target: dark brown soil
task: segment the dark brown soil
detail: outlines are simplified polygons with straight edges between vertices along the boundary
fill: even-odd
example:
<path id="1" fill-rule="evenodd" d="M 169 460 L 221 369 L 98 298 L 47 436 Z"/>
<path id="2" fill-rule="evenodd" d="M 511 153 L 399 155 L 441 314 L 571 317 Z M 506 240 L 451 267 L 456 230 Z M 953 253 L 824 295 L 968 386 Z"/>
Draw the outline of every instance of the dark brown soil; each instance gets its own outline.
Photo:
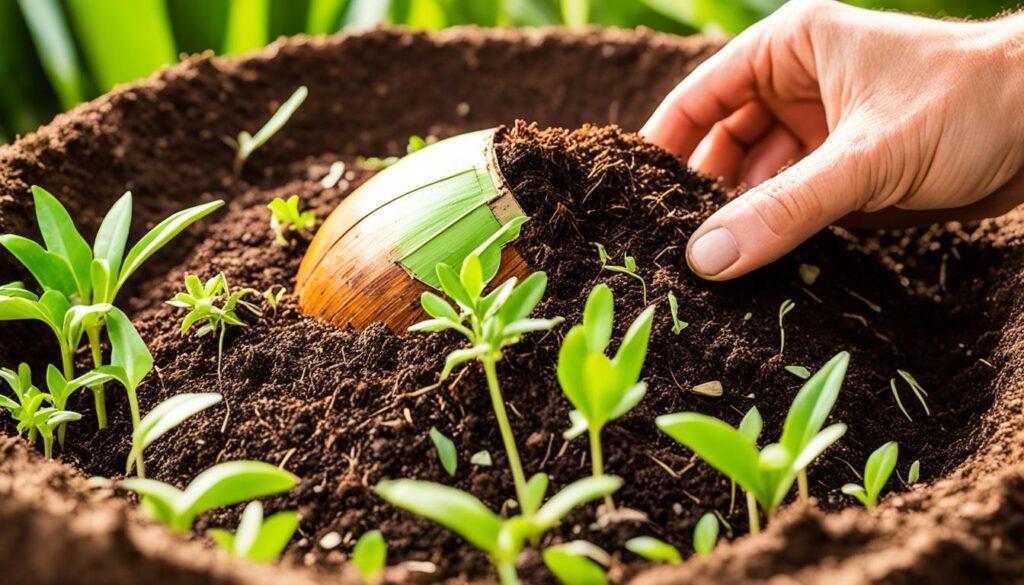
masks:
<path id="1" fill-rule="evenodd" d="M 339 575 L 346 554 L 362 531 L 380 527 L 389 540 L 391 562 L 430 561 L 433 574 L 401 573 L 412 580 L 487 577 L 487 560 L 449 533 L 380 502 L 370 489 L 383 478 L 408 477 L 444 482 L 471 491 L 497 510 L 513 491 L 480 369 L 471 365 L 451 383 L 417 394 L 435 383 L 445 354 L 461 344 L 450 335 L 396 336 L 381 325 L 360 332 L 335 330 L 301 316 L 289 297 L 278 311 L 228 335 L 219 382 L 214 341 L 179 336 L 180 315 L 164 304 L 190 272 L 205 278 L 223 270 L 234 287 L 291 286 L 305 244 L 287 250 L 274 244 L 264 204 L 295 192 L 322 217 L 372 173 L 356 164 L 356 156 L 398 154 L 409 133 L 444 135 L 524 118 L 572 128 L 593 120 L 636 128 L 661 94 L 710 48 L 702 42 L 640 33 L 484 33 L 470 30 L 433 36 L 382 31 L 324 41 L 282 43 L 248 61 L 196 60 L 79 109 L 0 154 L 0 212 L 4 230 L 32 234 L 27 186 L 36 182 L 61 195 L 88 233 L 123 188 L 137 192 L 136 234 L 170 211 L 201 200 L 224 197 L 230 203 L 150 263 L 121 297 L 156 358 L 157 370 L 140 388 L 143 410 L 180 391 L 221 391 L 232 408 L 227 432 L 220 432 L 224 409 L 211 410 L 147 451 L 150 475 L 180 485 L 216 461 L 253 457 L 282 465 L 303 478 L 298 488 L 268 504 L 301 511 L 302 525 L 284 563 L 316 565 L 319 575 Z M 515 123 L 501 132 L 497 153 L 504 175 L 532 219 L 517 246 L 533 268 L 547 271 L 552 285 L 537 314 L 577 321 L 589 288 L 604 281 L 616 292 L 619 335 L 644 305 L 638 281 L 601 270 L 592 242 L 603 242 L 614 260 L 633 254 L 658 310 L 645 375 L 651 390 L 640 407 L 605 430 L 607 469 L 627 480 L 616 501 L 650 519 L 595 527 L 595 508 L 577 511 L 545 541 L 590 539 L 616 556 L 611 575 L 621 581 L 646 566 L 621 548 L 625 538 L 650 533 L 687 548 L 695 519 L 712 508 L 726 515 L 735 536 L 746 534 L 744 513 L 728 514 L 728 481 L 656 430 L 652 420 L 660 414 L 695 409 L 735 423 L 755 403 L 766 418 L 765 437 L 777 436 L 787 406 L 800 384 L 783 366 L 818 367 L 840 349 L 853 353 L 851 369 L 832 418 L 848 423 L 851 431 L 810 470 L 811 490 L 827 512 L 852 505 L 839 491 L 872 450 L 888 440 L 900 441 L 900 473 L 920 458 L 925 486 L 893 498 L 875 515 L 849 510 L 836 517 L 794 509 L 765 536 L 722 547 L 709 562 L 687 564 L 687 580 L 738 582 L 792 573 L 831 582 L 831 559 L 864 582 L 1011 581 L 1024 575 L 1010 560 L 1021 543 L 1013 479 L 995 476 L 1001 462 L 1021 461 L 1011 428 L 1000 427 L 1017 358 L 1007 324 L 1020 306 L 1016 289 L 999 278 L 1017 265 L 1015 223 L 856 236 L 838 230 L 821 234 L 779 263 L 734 283 L 708 284 L 688 272 L 683 254 L 686 238 L 728 195 L 666 153 L 615 127 L 587 126 L 573 132 Z M 585 440 L 564 444 L 568 407 L 553 373 L 562 327 L 551 334 L 529 337 L 508 352 L 499 372 L 527 472 L 547 471 L 555 489 L 589 472 Z M 123 402 L 114 394 L 109 431 L 96 432 L 87 421 L 72 427 L 63 460 L 87 474 L 116 477 L 123 469 L 129 427 Z M 283 133 L 252 158 L 243 181 L 230 178 L 230 153 L 218 140 L 263 118 L 300 82 L 310 86 L 310 98 Z M 902 396 L 913 423 L 900 412 L 887 386 L 899 367 L 911 371 L 929 392 L 930 417 L 904 387 Z M 0 341 L 3 365 L 26 359 L 40 368 L 51 350 L 48 338 L 28 343 Z M 427 434 L 432 425 L 456 441 L 461 461 L 454 480 L 443 472 Z M 118 509 L 124 524 L 137 525 L 120 500 L 107 492 L 79 506 Z M 680 299 L 680 317 L 691 325 L 673 336 L 665 297 L 670 290 Z M 535 553 L 524 556 L 521 569 L 527 583 L 549 581 Z M 786 298 L 798 305 L 785 319 L 786 355 L 779 356 L 778 308 Z M 196 532 L 237 522 L 234 509 L 199 519 Z M 721 380 L 726 392 L 720 399 L 697 396 L 688 389 L 709 380 Z M 342 183 L 326 189 L 319 182 L 336 159 L 349 168 Z M 2 481 L 35 468 L 27 462 L 0 469 L 0 496 L 16 489 Z M 132 567 L 139 543 L 100 548 Z M 72 478 L 54 497 L 86 489 L 68 467 L 39 467 Z M 822 268 L 818 282 L 805 287 L 796 273 L 801 262 Z M 878 556 L 915 534 L 924 535 L 903 557 Z M 2 324 L 17 339 L 37 339 L 38 331 L 27 324 Z M 470 466 L 469 454 L 487 448 L 496 461 L 492 468 Z M 334 530 L 344 542 L 329 552 L 317 543 Z M 673 583 L 680 576 L 662 571 L 641 578 Z M 881 567 L 875 578 L 855 569 L 868 560 Z M 970 513 L 969 503 L 992 501 L 998 508 Z M 0 518 L 18 518 L 20 504 L 0 511 Z M 48 503 L 48 514 L 80 513 Z M 158 560 L 176 566 L 186 554 L 164 556 Z M 23 446 L 8 445 L 7 450 L 26 460 Z M 16 276 L 5 258 L 4 280 Z M 223 580 L 260 579 L 232 573 Z"/>

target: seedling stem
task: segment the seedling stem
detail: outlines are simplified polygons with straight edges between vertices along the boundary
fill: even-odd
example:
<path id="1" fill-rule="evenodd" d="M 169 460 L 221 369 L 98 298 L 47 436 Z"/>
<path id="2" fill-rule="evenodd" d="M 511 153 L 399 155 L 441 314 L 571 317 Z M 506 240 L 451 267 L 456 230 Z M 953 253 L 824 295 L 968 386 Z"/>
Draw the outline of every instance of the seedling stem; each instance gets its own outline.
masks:
<path id="1" fill-rule="evenodd" d="M 518 502 L 522 503 L 527 501 L 524 497 L 526 493 L 526 481 L 503 399 L 497 377 L 494 357 L 487 356 L 480 359 L 484 367 L 490 395 L 504 445 L 513 477 Z"/>

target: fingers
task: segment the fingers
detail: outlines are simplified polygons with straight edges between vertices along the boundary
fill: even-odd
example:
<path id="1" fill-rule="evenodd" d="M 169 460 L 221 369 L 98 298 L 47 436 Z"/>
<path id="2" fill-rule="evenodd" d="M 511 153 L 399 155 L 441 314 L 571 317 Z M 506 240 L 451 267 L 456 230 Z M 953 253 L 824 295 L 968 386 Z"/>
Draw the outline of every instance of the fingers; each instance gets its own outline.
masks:
<path id="1" fill-rule="evenodd" d="M 864 167 L 843 151 L 841 145 L 847 143 L 834 135 L 817 150 L 787 170 L 731 201 L 714 214 L 694 233 L 688 244 L 687 257 L 690 266 L 698 275 L 711 280 L 727 280 L 745 274 L 778 258 L 824 227 L 860 208 L 870 195 L 867 174 L 857 172 Z"/>
<path id="2" fill-rule="evenodd" d="M 756 96 L 756 82 L 753 59 L 757 49 L 759 27 L 755 25 L 728 44 L 721 50 L 699 66 L 676 87 L 662 102 L 640 132 L 650 141 L 687 160 L 700 142 L 717 122 L 727 117 Z"/>
<path id="3" fill-rule="evenodd" d="M 761 141 L 752 148 L 740 176 L 740 180 L 747 185 L 756 186 L 771 178 L 782 168 L 795 162 L 801 158 L 804 150 L 802 143 L 791 132 L 781 125 L 777 125 L 771 129 Z"/>
<path id="4" fill-rule="evenodd" d="M 758 101 L 751 101 L 724 120 L 715 125 L 710 132 L 702 141 L 691 156 L 689 161 L 690 165 L 706 175 L 722 178 L 726 185 L 733 186 L 738 182 L 740 173 L 749 151 L 771 128 L 774 122 L 774 116 Z"/>

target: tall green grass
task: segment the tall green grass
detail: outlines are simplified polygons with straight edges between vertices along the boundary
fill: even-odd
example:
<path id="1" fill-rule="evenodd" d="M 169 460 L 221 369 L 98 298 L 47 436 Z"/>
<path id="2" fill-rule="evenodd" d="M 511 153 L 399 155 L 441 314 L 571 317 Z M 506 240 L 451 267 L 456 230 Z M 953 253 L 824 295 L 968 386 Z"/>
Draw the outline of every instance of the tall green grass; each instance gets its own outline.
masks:
<path id="1" fill-rule="evenodd" d="M 736 33 L 777 9 L 786 0 L 0 0 L 0 121 L 0 143 L 18 134 L 30 132 L 57 112 L 106 91 L 117 84 L 147 76 L 160 67 L 177 61 L 179 53 L 196 53 L 211 50 L 219 54 L 238 54 L 260 47 L 279 36 L 299 33 L 322 34 L 386 23 L 429 29 L 468 24 L 490 27 L 564 25 L 577 26 L 590 24 L 626 28 L 640 26 L 680 34 L 708 31 Z M 987 17 L 1019 5 L 1021 0 L 846 0 L 859 6 L 893 9 L 937 15 Z"/>

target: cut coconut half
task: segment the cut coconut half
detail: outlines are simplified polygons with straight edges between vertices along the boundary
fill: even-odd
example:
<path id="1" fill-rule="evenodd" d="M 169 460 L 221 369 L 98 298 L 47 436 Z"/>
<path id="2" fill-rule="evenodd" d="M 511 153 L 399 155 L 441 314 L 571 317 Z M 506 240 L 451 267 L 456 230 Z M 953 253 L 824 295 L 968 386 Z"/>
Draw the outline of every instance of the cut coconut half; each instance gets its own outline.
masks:
<path id="1" fill-rule="evenodd" d="M 456 136 L 418 150 L 385 169 L 344 199 L 320 227 L 300 266 L 296 282 L 300 308 L 307 314 L 342 327 L 362 328 L 371 323 L 382 322 L 398 333 L 424 317 L 417 301 L 422 291 L 440 288 L 435 266 L 443 261 L 458 270 L 467 255 L 498 232 L 503 225 L 525 214 L 502 179 L 493 150 L 494 128 Z M 512 236 L 508 236 L 480 257 L 486 274 L 498 273 L 497 283 L 511 275 L 524 276 L 529 272 L 523 260 L 512 247 L 502 248 Z"/>

